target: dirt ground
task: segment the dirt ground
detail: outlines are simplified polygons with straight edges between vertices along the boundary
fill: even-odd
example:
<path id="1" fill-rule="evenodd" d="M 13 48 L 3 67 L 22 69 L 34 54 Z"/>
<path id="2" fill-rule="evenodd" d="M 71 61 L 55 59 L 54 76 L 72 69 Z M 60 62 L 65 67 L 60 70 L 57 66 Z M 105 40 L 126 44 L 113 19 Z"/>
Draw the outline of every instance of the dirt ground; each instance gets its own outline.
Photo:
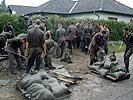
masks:
<path id="1" fill-rule="evenodd" d="M 58 64 L 63 64 L 70 74 L 74 76 L 82 76 L 83 78 L 83 80 L 78 82 L 78 84 L 73 86 L 71 86 L 72 94 L 68 97 L 62 100 L 126 100 L 126 99 L 119 99 L 122 95 L 127 93 L 129 94 L 129 99 L 127 99 L 128 100 L 133 100 L 133 99 L 130 98 L 133 98 L 133 89 L 128 87 L 132 87 L 133 85 L 133 80 L 132 76 L 130 80 L 127 80 L 120 83 L 114 83 L 104 79 L 100 78 L 97 76 L 89 72 L 89 70 L 87 67 L 88 55 L 86 55 L 82 53 L 77 50 L 75 50 L 73 55 L 72 56 L 72 61 L 75 63 L 69 64 L 63 63 L 59 61 L 61 59 L 53 59 L 54 62 Z M 17 77 L 16 75 L 10 75 L 7 70 L 4 71 L 0 72 L 0 80 L 6 80 L 5 83 L 7 82 L 7 84 L 3 86 L 0 86 L 0 100 L 25 100 L 21 94 L 21 93 L 16 90 L 15 85 L 17 81 L 18 76 L 23 75 L 20 72 Z M 122 58 L 123 54 L 121 53 L 117 54 L 120 60 L 118 61 L 122 62 Z M 5 66 L 8 66 L 7 62 L 4 63 L 6 63 Z M 131 92 L 131 94 L 130 94 L 127 92 Z M 1 63 L 0 66 L 2 65 Z M 117 89 L 117 93 L 116 91 Z M 125 92 L 126 89 L 126 93 Z"/>

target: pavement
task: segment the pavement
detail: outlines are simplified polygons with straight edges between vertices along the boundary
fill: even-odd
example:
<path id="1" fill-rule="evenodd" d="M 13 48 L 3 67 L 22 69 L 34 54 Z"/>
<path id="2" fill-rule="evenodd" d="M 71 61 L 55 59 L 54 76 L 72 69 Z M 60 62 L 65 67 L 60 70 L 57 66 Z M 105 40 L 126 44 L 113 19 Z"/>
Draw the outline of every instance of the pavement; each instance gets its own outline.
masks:
<path id="1" fill-rule="evenodd" d="M 75 65 L 74 70 L 75 68 L 75 72 L 78 70 L 82 72 L 84 71 L 85 72 L 83 80 L 78 82 L 78 84 L 71 87 L 70 89 L 72 90 L 72 94 L 68 97 L 61 100 L 133 100 L 133 56 L 131 56 L 130 63 L 130 71 L 131 75 L 130 79 L 118 82 L 112 82 L 108 80 L 104 79 L 101 78 L 94 74 L 90 73 L 85 73 L 89 70 L 88 69 L 85 64 L 84 67 L 82 63 L 77 66 L 77 62 L 75 60 Z M 6 86 L 4 86 L 0 87 L 0 100 L 25 100 L 20 93 L 16 91 L 14 84 L 15 84 L 14 81 L 12 81 Z M 5 77 L 5 73 L 0 73 L 0 80 L 2 80 L 7 79 L 7 83 L 8 81 L 8 79 L 15 80 L 17 78 L 8 75 L 6 76 Z M 123 66 L 123 53 L 118 53 L 117 56 L 119 60 L 119 61 Z M 84 60 L 88 57 L 86 55 L 86 58 L 84 56 L 81 58 L 84 58 L 81 62 L 85 63 L 86 61 Z M 81 59 L 80 57 L 75 57 L 75 59 L 79 59 L 78 61 L 82 60 Z M 67 68 L 73 69 L 72 68 L 74 65 L 70 65 L 71 66 Z M 5 80 L 4 82 L 6 82 Z M 14 79 L 11 79 L 12 78 Z"/>
<path id="2" fill-rule="evenodd" d="M 111 81 L 100 78 L 97 75 L 93 74 L 89 74 L 85 75 L 86 80 L 82 80 L 84 81 L 78 84 L 80 85 L 78 85 L 73 88 L 73 92 L 71 96 L 67 99 L 64 100 L 133 100 L 133 55 L 130 60 L 130 71 L 131 75 L 130 79 L 118 82 L 111 82 Z M 122 62 L 123 62 L 123 53 L 118 53 L 120 54 L 117 54 L 119 61 L 120 62 L 124 65 Z"/>

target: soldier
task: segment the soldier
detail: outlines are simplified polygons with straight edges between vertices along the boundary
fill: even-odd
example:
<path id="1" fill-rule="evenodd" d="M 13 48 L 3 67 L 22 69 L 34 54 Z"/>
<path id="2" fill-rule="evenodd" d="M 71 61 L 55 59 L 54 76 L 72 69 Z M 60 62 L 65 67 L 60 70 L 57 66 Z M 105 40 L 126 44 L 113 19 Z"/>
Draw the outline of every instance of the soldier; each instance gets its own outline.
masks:
<path id="1" fill-rule="evenodd" d="M 97 23 L 94 27 L 92 36 L 93 36 L 97 33 L 101 31 L 101 28 L 99 23 Z"/>
<path id="2" fill-rule="evenodd" d="M 65 29 L 62 28 L 62 24 L 58 24 L 58 29 L 56 30 L 55 39 L 55 40 L 58 44 L 58 45 L 61 49 L 61 54 L 60 56 L 61 58 L 64 52 L 65 46 Z"/>
<path id="3" fill-rule="evenodd" d="M 11 38 L 15 37 L 15 35 L 13 31 L 13 27 L 9 21 L 6 25 L 4 25 L 3 31 L 5 32 L 9 32 L 11 34 Z"/>
<path id="4" fill-rule="evenodd" d="M 102 28 L 102 30 L 106 31 L 106 34 L 104 34 L 105 38 L 105 43 L 104 50 L 107 55 L 108 53 L 108 47 L 109 35 L 109 30 L 107 25 L 105 23 Z"/>
<path id="5" fill-rule="evenodd" d="M 53 34 L 49 31 L 45 33 L 45 39 L 46 45 L 47 51 L 46 49 L 45 63 L 45 67 L 47 67 L 51 69 L 55 69 L 55 68 L 52 64 L 52 60 L 51 60 L 53 55 L 54 55 L 55 52 L 58 46 L 58 44 L 52 39 L 50 38 L 52 37 L 51 34 Z"/>
<path id="6" fill-rule="evenodd" d="M 89 46 L 90 60 L 90 65 L 94 64 L 97 60 L 97 53 L 99 50 L 103 50 L 105 43 L 105 39 L 104 34 L 107 33 L 103 30 L 100 32 L 95 34 L 95 36 L 93 37 L 91 42 Z"/>
<path id="7" fill-rule="evenodd" d="M 124 55 L 124 59 L 125 69 L 128 74 L 129 72 L 129 59 L 133 52 L 133 33 L 130 33 L 129 28 L 125 28 L 124 27 L 123 32 L 124 30 L 123 41 L 126 45 L 126 47 Z"/>
<path id="8" fill-rule="evenodd" d="M 28 31 L 35 26 L 35 20 L 33 20 L 32 23 L 33 24 L 29 26 L 27 30 Z"/>
<path id="9" fill-rule="evenodd" d="M 17 74 L 16 70 L 15 69 L 16 65 L 14 61 L 14 59 L 16 59 L 18 71 L 19 70 L 22 68 L 22 65 L 20 57 L 18 53 L 19 48 L 24 44 L 26 43 L 26 39 L 24 38 L 15 38 L 17 37 L 10 39 L 7 41 L 7 47 L 6 45 L 7 49 L 6 51 L 8 52 L 9 60 L 9 66 L 11 74 Z"/>
<path id="10" fill-rule="evenodd" d="M 67 34 L 67 39 L 66 39 L 68 43 L 68 47 L 71 51 L 70 51 L 72 55 L 72 48 L 75 46 L 75 41 L 74 41 L 78 33 L 78 30 L 76 26 L 75 26 L 73 22 L 70 23 L 72 24 L 68 27 Z"/>
<path id="11" fill-rule="evenodd" d="M 10 39 L 11 37 L 10 33 L 6 32 L 2 32 L 2 34 L 0 34 L 0 53 L 3 55 L 7 53 L 2 49 L 5 47 L 7 39 Z"/>
<path id="12" fill-rule="evenodd" d="M 85 42 L 84 40 L 85 44 L 83 45 L 85 46 L 84 49 L 86 54 L 87 54 L 90 42 L 91 42 L 92 34 L 93 32 L 91 24 L 89 22 L 89 26 L 87 23 L 83 30 Z"/>
<path id="13" fill-rule="evenodd" d="M 28 31 L 27 40 L 28 40 L 29 54 L 28 65 L 26 69 L 26 73 L 28 74 L 29 73 L 31 69 L 34 64 L 35 60 L 36 61 L 36 65 L 34 71 L 34 73 L 37 73 L 39 71 L 41 63 L 41 59 L 42 53 L 42 51 L 44 56 L 46 53 L 46 49 L 44 37 L 44 32 L 39 28 L 41 23 L 41 22 L 38 18 L 35 22 L 35 27 L 34 27 Z"/>
<path id="14" fill-rule="evenodd" d="M 23 44 L 20 48 L 21 55 L 24 56 L 25 56 L 26 45 L 27 41 L 27 34 L 20 34 L 16 37 L 19 38 L 25 38 L 26 40 L 26 42 L 24 46 Z M 25 63 L 25 60 L 22 56 L 21 58 L 22 63 Z"/>

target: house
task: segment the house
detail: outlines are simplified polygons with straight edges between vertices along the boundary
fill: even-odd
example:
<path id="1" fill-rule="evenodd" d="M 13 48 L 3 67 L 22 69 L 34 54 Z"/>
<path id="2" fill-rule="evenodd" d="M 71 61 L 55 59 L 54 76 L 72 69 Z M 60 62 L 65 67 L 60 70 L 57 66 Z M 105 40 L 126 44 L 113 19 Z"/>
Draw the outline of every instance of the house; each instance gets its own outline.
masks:
<path id="1" fill-rule="evenodd" d="M 133 22 L 133 9 L 115 0 L 49 0 L 49 1 L 37 7 L 27 7 L 23 14 L 32 15 L 30 14 L 53 15 L 58 15 L 64 17 L 74 18 L 85 19 L 85 18 L 98 19 L 112 20 L 119 21 L 129 22 Z M 16 9 L 16 12 L 21 12 L 20 11 L 25 9 L 23 8 L 24 9 L 17 7 L 22 10 L 18 11 Z M 12 8 L 13 10 L 13 7 Z"/>
<path id="2" fill-rule="evenodd" d="M 15 13 L 20 14 L 27 14 L 32 12 L 36 7 L 27 6 L 13 5 L 9 5 L 8 8 L 9 9 L 11 10 L 13 14 L 17 14 Z"/>

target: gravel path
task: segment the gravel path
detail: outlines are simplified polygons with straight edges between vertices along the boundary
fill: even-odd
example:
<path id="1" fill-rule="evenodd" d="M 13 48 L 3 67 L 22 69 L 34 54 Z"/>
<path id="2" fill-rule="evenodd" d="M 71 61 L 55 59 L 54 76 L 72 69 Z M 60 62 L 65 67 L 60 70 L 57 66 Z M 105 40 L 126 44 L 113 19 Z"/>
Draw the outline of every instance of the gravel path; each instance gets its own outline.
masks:
<path id="1" fill-rule="evenodd" d="M 78 76 L 82 76 L 85 78 L 81 81 L 79 81 L 77 85 L 71 87 L 72 91 L 73 91 L 70 97 L 69 97 L 63 100 L 133 100 L 133 77 L 131 74 L 131 78 L 129 80 L 121 81 L 123 82 L 114 83 L 110 81 L 100 78 L 99 77 L 95 75 L 90 73 L 87 67 L 87 62 L 88 56 L 80 53 L 76 49 L 75 52 L 72 58 L 74 63 L 70 64 L 60 63 L 63 64 L 68 71 L 73 75 Z M 8 71 L 5 71 L 0 73 L 0 80 L 2 80 L 11 81 L 5 86 L 0 86 L 0 100 L 25 100 L 21 95 L 15 88 L 16 80 L 17 80 L 17 76 L 8 74 Z M 118 53 L 117 55 L 120 62 L 122 63 L 123 61 L 123 53 Z M 130 62 L 131 62 L 130 66 L 131 65 L 130 69 L 132 75 L 133 72 L 133 58 L 132 56 Z M 54 59 L 54 61 L 59 63 L 60 65 L 59 59 Z M 21 75 L 21 73 L 18 74 Z"/>

